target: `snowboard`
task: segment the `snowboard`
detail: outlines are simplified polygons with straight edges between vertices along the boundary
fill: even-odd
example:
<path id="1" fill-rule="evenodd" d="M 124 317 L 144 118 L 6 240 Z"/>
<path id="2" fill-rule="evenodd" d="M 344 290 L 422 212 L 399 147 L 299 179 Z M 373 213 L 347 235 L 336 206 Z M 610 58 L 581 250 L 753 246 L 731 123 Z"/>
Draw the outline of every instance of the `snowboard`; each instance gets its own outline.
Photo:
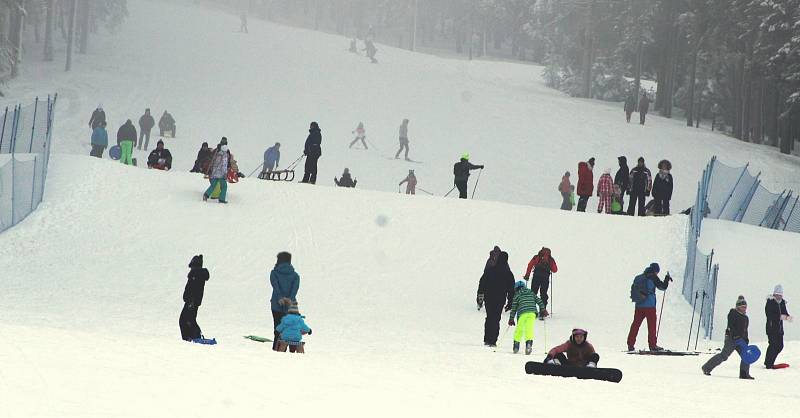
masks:
<path id="1" fill-rule="evenodd" d="M 217 343 L 216 339 L 214 338 L 196 338 L 191 341 L 194 343 L 202 344 L 207 345 L 216 345 Z"/>
<path id="2" fill-rule="evenodd" d="M 252 335 L 246 335 L 248 336 L 244 336 L 244 338 L 258 342 L 273 342 L 273 340 L 268 338 Z"/>
<path id="3" fill-rule="evenodd" d="M 662 350 L 658 351 L 642 350 L 637 351 L 626 351 L 627 354 L 645 355 L 668 356 L 696 356 L 700 354 L 699 352 L 685 351 L 678 351 Z"/>
<path id="4" fill-rule="evenodd" d="M 780 369 L 789 368 L 790 366 L 789 364 L 785 363 L 780 363 L 778 364 L 774 364 L 772 368 L 773 369 Z"/>
<path id="5" fill-rule="evenodd" d="M 541 363 L 532 361 L 525 364 L 525 370 L 527 374 L 531 374 L 548 376 L 569 377 L 573 377 L 579 379 L 599 380 L 617 383 L 622 380 L 622 373 L 620 370 L 611 368 L 595 368 L 555 365 Z"/>
<path id="6" fill-rule="evenodd" d="M 119 160 L 121 157 L 121 148 L 119 145 L 115 145 L 109 148 L 109 157 L 113 160 Z"/>

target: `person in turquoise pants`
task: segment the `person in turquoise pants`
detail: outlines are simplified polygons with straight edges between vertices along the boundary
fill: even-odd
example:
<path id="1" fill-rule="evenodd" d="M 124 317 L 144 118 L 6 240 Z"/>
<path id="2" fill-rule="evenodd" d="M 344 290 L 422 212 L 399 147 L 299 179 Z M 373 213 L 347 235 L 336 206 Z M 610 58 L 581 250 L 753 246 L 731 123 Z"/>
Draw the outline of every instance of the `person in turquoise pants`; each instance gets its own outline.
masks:
<path id="1" fill-rule="evenodd" d="M 219 203 L 227 203 L 226 199 L 227 185 L 227 173 L 231 158 L 227 145 L 227 140 L 225 143 L 221 143 L 217 150 L 214 151 L 209 166 L 208 173 L 211 183 L 203 196 L 203 200 L 206 201 L 210 196 L 218 183 L 220 187 Z"/>
<path id="2" fill-rule="evenodd" d="M 137 132 L 132 122 L 129 118 L 119 129 L 117 135 L 117 143 L 120 147 L 121 151 L 121 155 L 120 159 L 121 163 L 128 165 L 133 165 L 132 154 L 137 137 Z"/>
<path id="3" fill-rule="evenodd" d="M 525 354 L 530 355 L 532 351 L 532 347 L 534 334 L 534 327 L 537 317 L 540 312 L 546 312 L 544 304 L 531 290 L 527 288 L 525 282 L 519 280 L 515 285 L 515 293 L 512 302 L 510 316 L 508 326 L 516 326 L 514 337 L 513 351 L 515 354 L 519 352 L 520 344 L 524 333 L 526 343 Z M 515 317 L 517 317 L 517 321 L 515 324 Z"/>

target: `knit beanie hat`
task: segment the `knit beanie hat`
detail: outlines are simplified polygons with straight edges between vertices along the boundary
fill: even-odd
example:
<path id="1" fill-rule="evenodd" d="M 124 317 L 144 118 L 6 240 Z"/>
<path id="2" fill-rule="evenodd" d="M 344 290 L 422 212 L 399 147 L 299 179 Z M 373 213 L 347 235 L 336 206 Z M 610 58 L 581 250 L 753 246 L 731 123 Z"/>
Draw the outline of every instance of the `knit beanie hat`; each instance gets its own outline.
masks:
<path id="1" fill-rule="evenodd" d="M 773 295 L 783 295 L 783 288 L 781 284 L 779 284 L 775 286 L 773 293 Z"/>
<path id="2" fill-rule="evenodd" d="M 299 314 L 299 307 L 297 302 L 296 301 L 292 301 L 289 305 L 289 307 L 287 313 L 290 314 Z"/>
<path id="3" fill-rule="evenodd" d="M 658 274 L 660 271 L 660 267 L 658 263 L 652 262 L 646 269 L 646 271 L 653 272 L 651 273 Z"/>
<path id="4" fill-rule="evenodd" d="M 737 308 L 740 306 L 747 306 L 747 303 L 744 296 L 743 295 L 739 295 L 736 302 L 736 306 Z"/>

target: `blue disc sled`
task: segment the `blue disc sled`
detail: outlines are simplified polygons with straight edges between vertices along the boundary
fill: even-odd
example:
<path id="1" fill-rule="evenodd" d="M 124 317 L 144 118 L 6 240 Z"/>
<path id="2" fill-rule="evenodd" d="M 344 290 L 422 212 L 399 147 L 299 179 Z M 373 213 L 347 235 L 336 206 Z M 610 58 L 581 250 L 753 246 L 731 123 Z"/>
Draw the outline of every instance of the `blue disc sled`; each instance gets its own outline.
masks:
<path id="1" fill-rule="evenodd" d="M 196 338 L 191 341 L 194 343 L 209 345 L 216 345 L 217 343 L 216 339 L 214 338 Z"/>
<path id="2" fill-rule="evenodd" d="M 119 160 L 121 157 L 121 148 L 119 145 L 115 145 L 110 148 L 109 149 L 109 157 L 113 160 Z"/>

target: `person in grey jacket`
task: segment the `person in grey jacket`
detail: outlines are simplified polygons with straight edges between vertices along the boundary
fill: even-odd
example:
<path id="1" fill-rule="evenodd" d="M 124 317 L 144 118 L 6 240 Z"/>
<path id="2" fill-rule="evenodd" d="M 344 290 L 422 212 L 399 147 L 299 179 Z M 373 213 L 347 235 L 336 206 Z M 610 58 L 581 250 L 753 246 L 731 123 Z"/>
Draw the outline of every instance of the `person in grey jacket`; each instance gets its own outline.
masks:
<path id="1" fill-rule="evenodd" d="M 405 149 L 405 160 L 409 160 L 408 156 L 409 150 L 408 127 L 409 119 L 404 119 L 399 129 L 399 142 L 400 146 L 396 154 L 395 159 L 399 158 L 400 153 Z"/>

